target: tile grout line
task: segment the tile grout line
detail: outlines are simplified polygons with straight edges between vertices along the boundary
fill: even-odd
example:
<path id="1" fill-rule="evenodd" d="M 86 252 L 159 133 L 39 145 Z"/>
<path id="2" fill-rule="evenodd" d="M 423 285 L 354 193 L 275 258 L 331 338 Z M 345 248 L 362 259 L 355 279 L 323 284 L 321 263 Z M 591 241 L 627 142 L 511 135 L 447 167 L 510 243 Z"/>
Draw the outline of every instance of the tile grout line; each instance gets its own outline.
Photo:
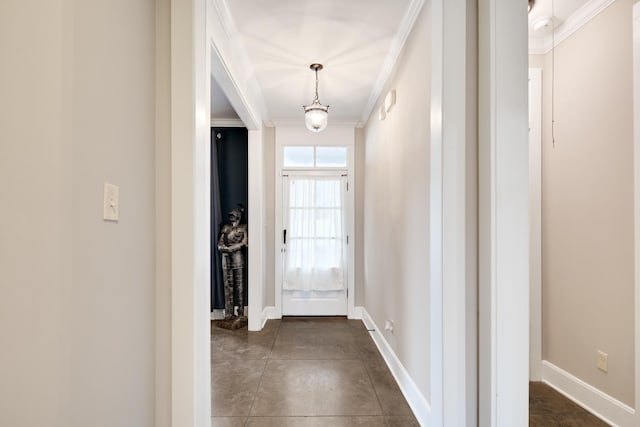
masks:
<path id="1" fill-rule="evenodd" d="M 376 396 L 377 401 L 381 411 L 381 415 L 384 426 L 389 427 L 389 422 L 388 424 L 387 417 L 389 417 L 385 413 L 384 407 L 380 398 L 377 388 L 375 387 L 373 379 L 371 375 L 371 370 L 369 366 L 365 363 L 361 354 L 359 359 L 364 368 L 368 378 L 371 384 L 371 386 Z M 370 330 L 366 329 L 367 333 L 367 337 L 371 340 L 373 340 Z M 354 338 L 357 334 L 354 330 Z"/>
<path id="2" fill-rule="evenodd" d="M 377 372 L 374 366 L 370 366 L 368 356 L 370 351 L 360 351 L 362 345 L 361 338 L 372 339 L 367 330 L 348 323 L 346 327 L 335 328 L 335 332 L 341 332 L 340 337 L 344 333 L 347 343 L 338 342 L 338 353 L 349 356 L 343 358 L 331 353 L 334 357 L 302 359 L 298 357 L 290 358 L 277 357 L 281 353 L 286 357 L 286 344 L 292 343 L 282 343 L 276 346 L 282 332 L 284 339 L 290 332 L 311 333 L 318 329 L 326 329 L 327 325 L 332 332 L 331 322 L 325 325 L 319 324 L 302 328 L 289 328 L 286 322 L 275 322 L 274 326 L 268 333 L 272 338 L 264 342 L 267 346 L 260 345 L 265 351 L 264 356 L 258 360 L 262 360 L 264 364 L 255 388 L 251 395 L 251 399 L 247 414 L 237 421 L 246 427 L 251 424 L 251 418 L 269 418 L 274 419 L 281 418 L 290 422 L 298 417 L 306 418 L 321 419 L 337 418 L 344 420 L 354 419 L 360 417 L 371 417 L 384 426 L 389 427 L 391 421 L 385 411 L 382 399 L 379 391 L 374 384 L 374 372 Z M 377 416 L 371 413 L 353 414 L 297 415 L 288 415 L 275 413 L 271 415 L 266 414 L 262 415 L 258 414 L 254 416 L 252 412 L 258 402 L 257 395 L 261 387 L 265 383 L 266 369 L 273 360 L 273 363 L 300 362 L 341 362 L 348 361 L 355 362 L 361 366 L 373 392 L 380 411 Z M 211 336 L 214 346 L 212 350 L 212 364 L 215 345 L 215 337 Z M 280 352 L 274 351 L 284 344 L 285 350 Z M 219 335 L 220 339 L 228 336 L 224 333 Z M 316 342 L 312 345 L 324 345 L 323 342 Z M 236 358 L 229 357 L 230 361 Z M 228 360 L 225 358 L 217 360 Z"/>
<path id="3" fill-rule="evenodd" d="M 377 402 L 380 408 L 381 413 L 383 417 L 384 424 L 387 425 L 386 419 L 386 415 L 384 412 L 384 408 L 383 406 L 377 390 L 374 384 L 373 380 L 369 371 L 369 369 L 362 359 L 358 359 L 362 365 L 371 384 L 371 388 L 372 388 L 375 394 Z"/>
<path id="4" fill-rule="evenodd" d="M 249 406 L 249 410 L 244 422 L 245 427 L 248 425 L 251 414 L 256 401 L 257 393 L 263 380 L 265 372 L 266 372 L 266 368 L 271 359 L 270 357 L 274 347 L 280 331 L 281 321 L 277 327 L 269 352 L 265 358 L 265 362 L 262 373 L 259 380 L 256 388 L 253 394 L 251 405 Z"/>

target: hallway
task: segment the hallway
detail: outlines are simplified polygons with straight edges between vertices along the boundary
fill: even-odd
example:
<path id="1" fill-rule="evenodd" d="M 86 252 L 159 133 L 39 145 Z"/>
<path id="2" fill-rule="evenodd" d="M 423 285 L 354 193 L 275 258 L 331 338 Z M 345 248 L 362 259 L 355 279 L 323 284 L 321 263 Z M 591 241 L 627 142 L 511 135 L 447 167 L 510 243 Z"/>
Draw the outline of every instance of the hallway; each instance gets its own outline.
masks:
<path id="1" fill-rule="evenodd" d="M 287 318 L 269 321 L 261 332 L 249 332 L 245 329 L 230 331 L 216 327 L 213 320 L 211 330 L 213 427 L 225 426 L 334 426 L 338 427 L 357 426 L 419 426 L 394 379 L 361 321 L 335 317 L 325 318 Z"/>

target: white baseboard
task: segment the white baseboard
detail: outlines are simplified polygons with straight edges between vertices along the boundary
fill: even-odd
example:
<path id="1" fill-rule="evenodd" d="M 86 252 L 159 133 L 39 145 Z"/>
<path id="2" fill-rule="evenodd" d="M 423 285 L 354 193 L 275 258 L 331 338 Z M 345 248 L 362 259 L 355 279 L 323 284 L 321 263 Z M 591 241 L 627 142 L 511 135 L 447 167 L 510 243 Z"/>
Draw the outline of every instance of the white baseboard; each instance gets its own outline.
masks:
<path id="1" fill-rule="evenodd" d="M 275 306 L 268 306 L 263 308 L 262 315 L 261 329 L 263 329 L 268 319 L 279 319 L 282 317 L 277 312 Z"/>
<path id="2" fill-rule="evenodd" d="M 225 309 L 214 309 L 210 314 L 210 319 L 213 320 L 220 320 L 225 318 Z M 248 312 L 248 306 L 244 306 L 244 313 L 247 314 Z"/>
<path id="3" fill-rule="evenodd" d="M 363 312 L 364 308 L 360 306 L 359 306 L 354 307 L 352 318 L 351 316 L 350 319 L 362 319 L 363 317 Z"/>
<path id="4" fill-rule="evenodd" d="M 542 381 L 550 386 L 568 398 L 611 425 L 623 427 L 635 425 L 635 413 L 634 409 L 590 385 L 569 373 L 547 361 L 543 359 L 542 364 Z"/>
<path id="5" fill-rule="evenodd" d="M 211 313 L 211 320 L 217 320 L 224 319 L 224 309 L 214 309 Z"/>
<path id="6" fill-rule="evenodd" d="M 424 396 L 419 390 L 415 383 L 398 358 L 393 350 L 384 337 L 382 333 L 364 307 L 357 307 L 361 313 L 361 317 L 389 368 L 420 425 L 425 426 L 429 426 L 430 410 L 430 405 Z"/>
<path id="7" fill-rule="evenodd" d="M 277 311 L 275 306 L 268 306 L 264 308 L 263 312 L 263 316 L 267 319 L 279 319 L 282 317 L 281 316 Z"/>

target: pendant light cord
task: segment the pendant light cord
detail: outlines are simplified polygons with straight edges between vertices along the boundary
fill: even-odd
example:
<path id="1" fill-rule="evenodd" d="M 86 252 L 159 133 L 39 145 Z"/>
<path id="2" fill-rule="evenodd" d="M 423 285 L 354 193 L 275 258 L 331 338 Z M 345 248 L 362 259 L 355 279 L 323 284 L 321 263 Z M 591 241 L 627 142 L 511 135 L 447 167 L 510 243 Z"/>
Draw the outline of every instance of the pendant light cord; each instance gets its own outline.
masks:
<path id="1" fill-rule="evenodd" d="M 318 70 L 316 67 L 315 72 L 315 98 L 314 102 L 318 102 L 319 104 L 318 91 L 318 87 L 319 83 L 318 76 Z"/>

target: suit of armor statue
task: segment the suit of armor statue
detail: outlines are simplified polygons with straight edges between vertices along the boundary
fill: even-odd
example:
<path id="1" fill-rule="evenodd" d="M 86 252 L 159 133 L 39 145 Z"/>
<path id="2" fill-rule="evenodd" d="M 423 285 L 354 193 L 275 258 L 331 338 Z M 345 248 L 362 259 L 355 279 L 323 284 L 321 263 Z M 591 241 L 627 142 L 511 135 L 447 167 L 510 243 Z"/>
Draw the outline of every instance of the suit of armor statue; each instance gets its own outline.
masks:
<path id="1" fill-rule="evenodd" d="M 240 224 L 243 210 L 239 208 L 235 208 L 229 214 L 230 224 L 224 224 L 222 228 L 218 243 L 218 248 L 222 256 L 222 263 L 225 299 L 225 319 L 232 319 L 236 317 L 234 311 L 234 305 L 238 305 L 238 317 L 244 317 L 244 308 L 243 293 L 244 289 L 243 282 L 244 257 L 241 249 L 248 246 L 247 229 L 246 225 Z M 234 293 L 237 293 L 237 301 L 234 301 Z"/>

